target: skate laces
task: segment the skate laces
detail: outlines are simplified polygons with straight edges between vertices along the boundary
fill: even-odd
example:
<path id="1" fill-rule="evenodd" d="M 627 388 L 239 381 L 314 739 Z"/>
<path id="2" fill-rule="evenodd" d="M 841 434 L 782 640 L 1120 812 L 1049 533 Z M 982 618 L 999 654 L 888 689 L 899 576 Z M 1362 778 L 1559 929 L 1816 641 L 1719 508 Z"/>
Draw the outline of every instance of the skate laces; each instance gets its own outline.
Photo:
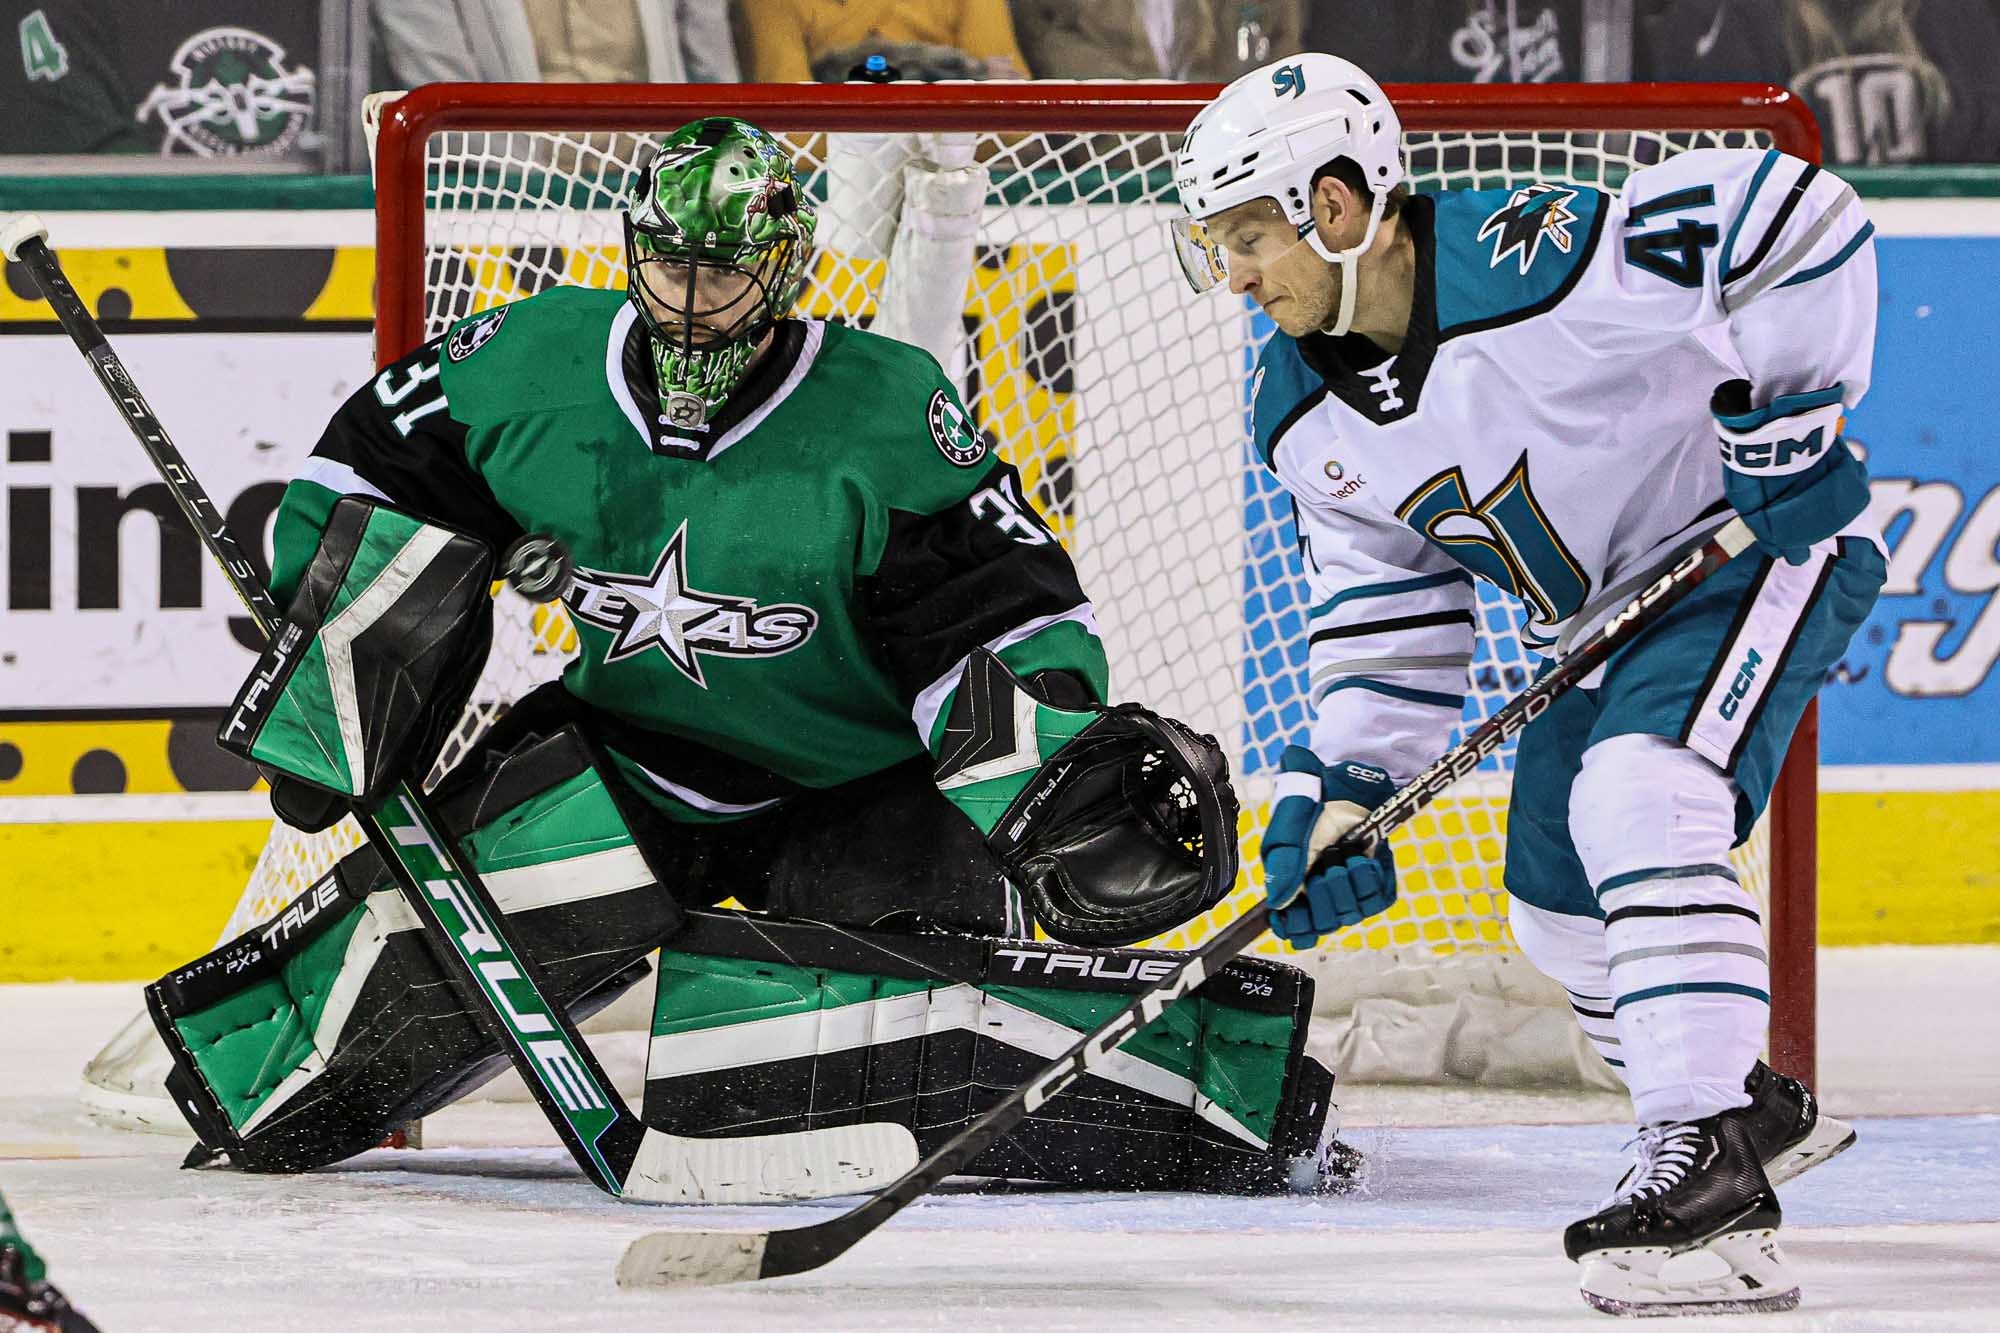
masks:
<path id="1" fill-rule="evenodd" d="M 1645 1126 L 1624 1146 L 1634 1154 L 1634 1163 L 1619 1184 L 1607 1206 L 1665 1192 L 1684 1180 L 1695 1159 L 1701 1131 L 1693 1124 L 1673 1124 L 1661 1126 Z"/>

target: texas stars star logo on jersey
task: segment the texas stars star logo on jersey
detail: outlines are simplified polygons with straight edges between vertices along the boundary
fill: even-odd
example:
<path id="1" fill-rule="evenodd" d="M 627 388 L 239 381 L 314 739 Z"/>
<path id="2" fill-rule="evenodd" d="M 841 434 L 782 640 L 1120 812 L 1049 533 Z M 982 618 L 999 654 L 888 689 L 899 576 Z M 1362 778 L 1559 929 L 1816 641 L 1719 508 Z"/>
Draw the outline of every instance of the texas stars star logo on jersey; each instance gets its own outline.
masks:
<path id="1" fill-rule="evenodd" d="M 579 568 L 563 601 L 578 621 L 610 632 L 613 637 L 603 659 L 607 665 L 656 648 L 692 683 L 706 689 L 699 656 L 764 657 L 780 655 L 807 641 L 819 618 L 812 608 L 798 604 L 759 605 L 751 598 L 703 591 L 690 587 L 686 574 L 687 526 L 684 521 L 661 553 L 649 575 L 629 575 Z"/>
<path id="2" fill-rule="evenodd" d="M 1529 271 L 1544 236 L 1565 255 L 1571 250 L 1574 240 L 1568 227 L 1579 219 L 1566 205 L 1578 197 L 1578 190 L 1536 182 L 1514 191 L 1507 205 L 1486 217 L 1475 239 L 1494 238 L 1494 251 L 1488 267 L 1496 268 L 1511 254 L 1519 254 L 1519 272 L 1524 275 Z"/>

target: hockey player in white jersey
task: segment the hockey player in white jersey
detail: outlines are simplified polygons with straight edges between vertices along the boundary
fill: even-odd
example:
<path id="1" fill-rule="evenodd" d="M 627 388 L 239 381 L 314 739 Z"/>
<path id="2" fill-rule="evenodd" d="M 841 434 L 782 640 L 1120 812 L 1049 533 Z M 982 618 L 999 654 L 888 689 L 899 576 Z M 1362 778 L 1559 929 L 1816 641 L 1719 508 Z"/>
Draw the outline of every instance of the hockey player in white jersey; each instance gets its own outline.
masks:
<path id="1" fill-rule="evenodd" d="M 1276 322 L 1252 388 L 1255 448 L 1292 497 L 1310 587 L 1311 737 L 1286 750 L 1263 857 L 1274 930 L 1299 946 L 1391 907 L 1396 873 L 1386 847 L 1307 879 L 1312 856 L 1443 751 L 1459 718 L 1474 644 L 1475 577 L 1520 598 L 1528 646 L 1554 656 L 1732 515 L 1741 514 L 1759 541 L 1524 730 L 1517 755 L 1505 869 L 1513 932 L 1529 959 L 1568 990 L 1581 1028 L 1628 1085 L 1640 1131 L 1637 1160 L 1605 1205 L 1565 1233 L 1588 1302 L 1616 1314 L 1790 1308 L 1799 1296 L 1774 1240 L 1781 1213 L 1771 1186 L 1846 1147 L 1853 1131 L 1821 1114 L 1806 1088 L 1761 1064 L 1770 986 L 1758 906 L 1730 870 L 1729 853 L 1757 819 L 1804 707 L 1872 604 L 1886 571 L 1861 464 L 1837 433 L 1868 384 L 1877 303 L 1871 227 L 1848 184 L 1777 150 L 1691 150 L 1633 173 L 1617 195 L 1569 184 L 1415 195 L 1404 185 L 1398 117 L 1377 83 L 1345 59 L 1304 54 L 1237 79 L 1195 118 L 1177 164 L 1181 265 L 1197 291 L 1226 282 Z"/>

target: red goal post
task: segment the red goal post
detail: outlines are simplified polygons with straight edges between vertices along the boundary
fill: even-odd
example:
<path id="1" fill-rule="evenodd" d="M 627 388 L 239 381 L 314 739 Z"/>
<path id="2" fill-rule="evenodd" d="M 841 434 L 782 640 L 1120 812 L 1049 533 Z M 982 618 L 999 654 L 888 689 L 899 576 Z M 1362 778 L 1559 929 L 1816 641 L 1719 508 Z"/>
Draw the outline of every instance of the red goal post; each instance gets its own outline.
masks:
<path id="1" fill-rule="evenodd" d="M 704 115 L 736 115 L 778 132 L 976 131 L 998 134 L 1106 135 L 1177 134 L 1220 86 L 1203 84 L 1027 82 L 875 85 L 668 85 L 444 84 L 426 86 L 383 104 L 375 143 L 377 234 L 376 360 L 383 365 L 424 341 L 426 321 L 428 149 L 433 136 L 448 132 L 660 132 Z M 1801 100 L 1781 87 L 1753 84 L 1409 85 L 1386 87 L 1407 133 L 1754 132 L 1782 151 L 1816 162 L 1820 156 L 1818 128 Z M 1773 988 L 1770 1047 L 1773 1064 L 1810 1081 L 1815 1071 L 1816 811 L 1817 711 L 1813 704 L 1796 735 L 1769 810 L 1767 926 Z M 1180 281 L 1170 269 L 1157 274 L 1162 284 Z"/>

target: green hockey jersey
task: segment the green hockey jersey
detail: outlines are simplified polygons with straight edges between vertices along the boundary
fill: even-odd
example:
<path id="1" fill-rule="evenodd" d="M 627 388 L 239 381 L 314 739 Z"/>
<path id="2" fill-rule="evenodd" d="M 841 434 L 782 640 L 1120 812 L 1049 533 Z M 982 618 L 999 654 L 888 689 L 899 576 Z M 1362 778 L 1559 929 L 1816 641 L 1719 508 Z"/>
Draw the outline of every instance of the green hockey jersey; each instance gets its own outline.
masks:
<path id="1" fill-rule="evenodd" d="M 643 329 L 622 293 L 563 287 L 468 318 L 376 376 L 341 407 L 284 497 L 274 533 L 274 590 L 283 604 L 303 570 L 338 494 L 368 494 L 504 547 L 526 532 L 549 533 L 568 545 L 578 570 L 565 602 L 582 644 L 563 685 L 607 719 L 606 737 L 626 775 L 678 819 L 747 815 L 799 789 L 838 786 L 923 753 L 946 712 L 961 662 L 984 644 L 1019 672 L 1065 670 L 1103 700 L 1107 669 L 1090 608 L 1066 553 L 1022 495 L 1015 469 L 992 454 L 934 359 L 917 348 L 828 322 L 788 320 L 721 415 L 700 431 L 675 430 L 662 418 Z"/>

